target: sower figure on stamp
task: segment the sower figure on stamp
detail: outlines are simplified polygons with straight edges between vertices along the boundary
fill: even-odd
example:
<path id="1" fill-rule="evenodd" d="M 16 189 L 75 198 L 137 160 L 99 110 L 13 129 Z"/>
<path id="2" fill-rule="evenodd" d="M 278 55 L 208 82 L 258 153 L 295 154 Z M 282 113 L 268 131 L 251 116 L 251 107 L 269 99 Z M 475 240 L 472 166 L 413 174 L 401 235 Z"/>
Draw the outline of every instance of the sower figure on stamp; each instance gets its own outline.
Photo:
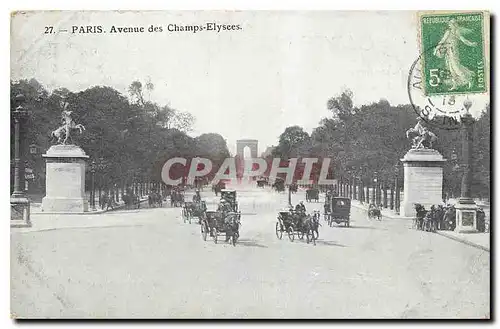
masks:
<path id="1" fill-rule="evenodd" d="M 84 125 L 79 124 L 75 124 L 71 116 L 73 112 L 68 110 L 67 111 L 68 103 L 63 103 L 63 110 L 61 115 L 62 117 L 62 125 L 51 133 L 51 140 L 57 139 L 57 143 L 65 145 L 69 142 L 72 142 L 71 135 L 71 129 L 78 129 L 81 134 L 85 129 Z"/>
<path id="2" fill-rule="evenodd" d="M 459 48 L 460 43 L 470 47 L 474 47 L 478 44 L 465 38 L 465 35 L 470 33 L 472 30 L 468 28 L 459 26 L 457 21 L 455 19 L 451 19 L 448 24 L 448 28 L 432 54 L 439 58 L 444 58 L 446 67 L 449 74 L 449 78 L 443 81 L 449 86 L 450 86 L 449 91 L 453 91 L 459 87 L 466 86 L 469 90 L 472 86 L 474 73 L 466 67 L 460 63 Z"/>

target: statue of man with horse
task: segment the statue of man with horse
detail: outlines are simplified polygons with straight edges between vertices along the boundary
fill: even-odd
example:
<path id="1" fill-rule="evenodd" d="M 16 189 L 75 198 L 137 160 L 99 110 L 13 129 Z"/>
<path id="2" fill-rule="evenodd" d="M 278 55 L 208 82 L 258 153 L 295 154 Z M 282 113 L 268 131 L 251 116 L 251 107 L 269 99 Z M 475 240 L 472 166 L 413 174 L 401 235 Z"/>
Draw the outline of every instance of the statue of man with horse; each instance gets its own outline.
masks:
<path id="1" fill-rule="evenodd" d="M 51 140 L 57 140 L 57 144 L 67 145 L 68 143 L 72 143 L 71 134 L 72 130 L 79 129 L 80 134 L 86 129 L 83 125 L 75 123 L 71 116 L 73 112 L 68 110 L 67 111 L 68 103 L 63 103 L 62 120 L 62 125 L 55 130 L 51 132 Z"/>
<path id="2" fill-rule="evenodd" d="M 411 128 L 406 131 L 406 137 L 412 141 L 412 149 L 419 149 L 432 148 L 433 143 L 437 142 L 437 136 L 426 127 L 422 123 L 422 118 L 417 118 L 417 123 L 415 127 Z"/>

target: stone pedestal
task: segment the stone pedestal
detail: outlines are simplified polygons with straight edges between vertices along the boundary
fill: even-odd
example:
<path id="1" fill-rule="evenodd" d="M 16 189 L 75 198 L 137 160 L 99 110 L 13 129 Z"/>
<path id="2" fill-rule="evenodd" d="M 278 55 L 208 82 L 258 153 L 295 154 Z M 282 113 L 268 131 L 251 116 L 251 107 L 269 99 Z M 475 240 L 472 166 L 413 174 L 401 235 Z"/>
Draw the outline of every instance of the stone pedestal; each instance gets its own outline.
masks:
<path id="1" fill-rule="evenodd" d="M 439 152 L 433 149 L 410 149 L 401 161 L 404 163 L 404 197 L 401 211 L 401 215 L 405 217 L 415 217 L 415 210 L 414 205 L 418 203 L 422 204 L 428 211 L 432 205 L 436 205 L 442 202 L 443 170 L 443 165 L 446 160 L 442 156 Z"/>
<path id="2" fill-rule="evenodd" d="M 455 206 L 456 212 L 456 225 L 455 232 L 462 233 L 474 233 L 478 232 L 477 227 L 477 207 L 474 201 L 470 199 L 460 199 Z"/>
<path id="3" fill-rule="evenodd" d="M 51 147 L 43 157 L 46 158 L 46 195 L 42 201 L 42 212 L 65 213 L 79 213 L 88 211 L 88 202 L 85 195 L 85 170 L 86 160 L 88 157 L 80 147 L 73 145 L 56 145 Z"/>
<path id="4" fill-rule="evenodd" d="M 30 214 L 30 202 L 28 198 L 24 197 L 10 197 L 11 209 L 11 216 L 10 227 L 31 227 Z"/>

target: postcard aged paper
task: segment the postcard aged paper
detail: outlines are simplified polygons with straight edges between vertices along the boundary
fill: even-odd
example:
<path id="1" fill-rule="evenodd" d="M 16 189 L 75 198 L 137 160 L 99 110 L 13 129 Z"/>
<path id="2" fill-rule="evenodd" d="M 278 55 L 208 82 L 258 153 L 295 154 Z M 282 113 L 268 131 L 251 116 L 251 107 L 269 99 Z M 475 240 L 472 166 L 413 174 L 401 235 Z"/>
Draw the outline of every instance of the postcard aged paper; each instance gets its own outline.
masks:
<path id="1" fill-rule="evenodd" d="M 160 11 L 31 11 L 11 13 L 11 313 L 13 318 L 156 319 L 295 319 L 490 319 L 490 179 L 489 12 L 471 10 L 454 12 Z"/>

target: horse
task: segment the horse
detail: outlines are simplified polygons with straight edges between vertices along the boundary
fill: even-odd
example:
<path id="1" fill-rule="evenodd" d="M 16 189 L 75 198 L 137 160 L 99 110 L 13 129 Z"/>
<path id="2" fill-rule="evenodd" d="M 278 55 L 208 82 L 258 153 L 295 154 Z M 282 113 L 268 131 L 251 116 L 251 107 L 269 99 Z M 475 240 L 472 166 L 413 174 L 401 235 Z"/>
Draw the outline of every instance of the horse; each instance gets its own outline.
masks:
<path id="1" fill-rule="evenodd" d="M 284 182 L 282 181 L 277 181 L 272 184 L 272 188 L 276 190 L 278 192 L 283 192 L 285 189 Z"/>
<path id="2" fill-rule="evenodd" d="M 298 224 L 298 229 L 305 233 L 307 243 L 312 242 L 315 246 L 316 244 L 316 240 L 319 236 L 319 217 L 315 216 L 307 215 L 302 224 L 302 225 Z"/>
<path id="3" fill-rule="evenodd" d="M 85 128 L 83 125 L 79 124 L 74 124 L 72 121 L 72 124 L 65 124 L 61 126 L 55 130 L 51 132 L 50 139 L 52 140 L 57 139 L 57 143 L 65 145 L 68 141 L 69 140 L 71 140 L 71 135 L 70 137 L 71 130 L 75 129 L 79 130 L 80 135 L 84 130 L 85 132 Z"/>
<path id="4" fill-rule="evenodd" d="M 428 148 L 432 148 L 433 142 L 434 144 L 437 140 L 437 136 L 432 132 L 426 129 L 425 128 L 423 135 L 422 134 L 422 139 L 419 144 L 421 144 Z"/>
<path id="5" fill-rule="evenodd" d="M 423 147 L 432 148 L 433 142 L 434 144 L 437 140 L 437 136 L 432 132 L 425 128 L 424 129 L 422 133 L 418 130 L 413 128 L 411 128 L 406 131 L 406 137 L 411 140 L 412 140 L 414 148 L 421 148 Z"/>
<path id="6" fill-rule="evenodd" d="M 417 229 L 422 230 L 423 228 L 423 220 L 427 213 L 427 211 L 424 206 L 418 203 L 415 204 L 416 216 L 414 220 L 414 227 Z"/>
<path id="7" fill-rule="evenodd" d="M 313 233 L 315 233 L 314 239 L 318 239 L 319 237 L 319 226 L 321 226 L 320 221 L 320 212 L 318 211 L 314 211 L 312 217 L 312 225 Z"/>
<path id="8" fill-rule="evenodd" d="M 228 212 L 224 219 L 224 229 L 226 238 L 226 242 L 227 242 L 231 239 L 232 239 L 231 243 L 235 246 L 236 242 L 239 237 L 239 229 L 241 224 L 240 220 L 240 216 L 238 213 L 232 212 Z"/>

